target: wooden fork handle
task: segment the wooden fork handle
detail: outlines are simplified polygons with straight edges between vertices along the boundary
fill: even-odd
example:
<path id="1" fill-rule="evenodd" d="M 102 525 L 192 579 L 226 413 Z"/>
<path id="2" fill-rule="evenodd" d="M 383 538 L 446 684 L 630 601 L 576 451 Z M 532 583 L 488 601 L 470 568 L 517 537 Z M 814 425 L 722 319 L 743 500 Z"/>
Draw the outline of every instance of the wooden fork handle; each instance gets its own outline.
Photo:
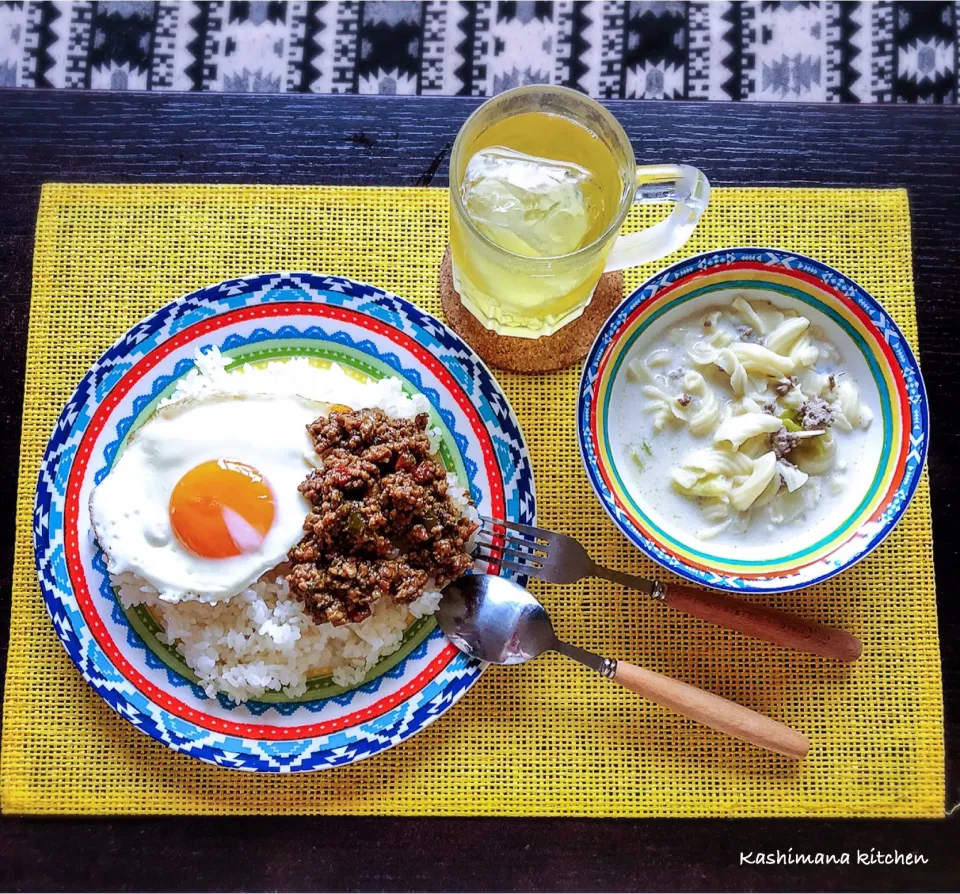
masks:
<path id="1" fill-rule="evenodd" d="M 799 760 L 806 756 L 811 744 L 805 735 L 781 723 L 740 705 L 691 685 L 624 662 L 617 662 L 614 681 L 641 696 L 709 727 L 762 748 Z"/>
<path id="2" fill-rule="evenodd" d="M 785 647 L 847 662 L 854 661 L 860 656 L 862 647 L 858 638 L 844 631 L 804 619 L 793 614 L 739 600 L 720 593 L 673 585 L 664 585 L 663 602 L 668 606 L 720 626 Z"/>

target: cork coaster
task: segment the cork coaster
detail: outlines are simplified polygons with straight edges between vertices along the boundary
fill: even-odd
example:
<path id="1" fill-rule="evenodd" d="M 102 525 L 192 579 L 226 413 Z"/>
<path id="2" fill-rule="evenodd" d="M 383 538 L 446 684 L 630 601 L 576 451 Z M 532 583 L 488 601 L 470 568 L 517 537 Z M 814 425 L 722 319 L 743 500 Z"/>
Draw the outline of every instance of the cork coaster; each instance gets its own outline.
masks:
<path id="1" fill-rule="evenodd" d="M 584 358 L 602 325 L 623 299 L 623 276 L 621 272 L 603 274 L 591 300 L 581 316 L 551 335 L 530 339 L 501 335 L 485 328 L 470 311 L 463 306 L 453 283 L 449 246 L 442 260 L 439 276 L 439 290 L 441 302 L 448 323 L 491 367 L 520 372 L 550 372 L 568 367 Z"/>

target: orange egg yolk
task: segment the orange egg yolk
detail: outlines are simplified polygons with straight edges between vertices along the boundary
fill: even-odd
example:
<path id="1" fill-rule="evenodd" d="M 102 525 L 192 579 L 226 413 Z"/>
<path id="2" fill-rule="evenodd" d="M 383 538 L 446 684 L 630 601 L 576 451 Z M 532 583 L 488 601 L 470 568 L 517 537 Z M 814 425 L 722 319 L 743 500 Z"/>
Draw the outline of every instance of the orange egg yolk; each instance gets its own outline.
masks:
<path id="1" fill-rule="evenodd" d="M 235 461 L 215 460 L 200 464 L 183 475 L 174 488 L 170 498 L 168 510 L 172 527 L 181 544 L 197 556 L 214 559 L 231 557 L 257 551 L 274 522 L 275 510 L 273 493 L 261 474 L 254 467 Z"/>

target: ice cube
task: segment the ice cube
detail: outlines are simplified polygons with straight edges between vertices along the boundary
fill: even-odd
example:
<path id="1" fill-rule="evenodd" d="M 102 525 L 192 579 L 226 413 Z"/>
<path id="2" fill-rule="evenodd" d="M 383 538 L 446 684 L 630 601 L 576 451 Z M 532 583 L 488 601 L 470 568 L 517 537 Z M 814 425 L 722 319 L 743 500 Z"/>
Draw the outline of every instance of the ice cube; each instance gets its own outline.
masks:
<path id="1" fill-rule="evenodd" d="M 587 195 L 592 176 L 588 170 L 575 164 L 528 155 L 505 147 L 492 147 L 476 153 L 468 162 L 461 191 L 466 211 L 481 231 L 494 242 L 507 250 L 530 257 L 547 257 L 568 254 L 581 247 L 590 228 L 590 210 Z"/>

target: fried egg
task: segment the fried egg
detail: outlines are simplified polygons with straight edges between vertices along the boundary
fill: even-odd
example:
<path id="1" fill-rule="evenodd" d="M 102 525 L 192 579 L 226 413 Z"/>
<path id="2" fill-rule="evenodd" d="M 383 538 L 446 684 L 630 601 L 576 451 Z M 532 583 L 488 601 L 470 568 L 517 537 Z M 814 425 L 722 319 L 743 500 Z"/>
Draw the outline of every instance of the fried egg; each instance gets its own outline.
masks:
<path id="1" fill-rule="evenodd" d="M 297 490 L 317 458 L 306 426 L 327 411 L 327 405 L 294 395 L 242 394 L 212 394 L 199 399 L 187 398 L 162 407 L 135 432 L 105 479 L 93 491 L 90 502 L 91 521 L 111 573 L 134 572 L 154 586 L 165 601 L 222 601 L 240 592 L 287 558 L 287 552 L 300 540 L 310 504 Z"/>

